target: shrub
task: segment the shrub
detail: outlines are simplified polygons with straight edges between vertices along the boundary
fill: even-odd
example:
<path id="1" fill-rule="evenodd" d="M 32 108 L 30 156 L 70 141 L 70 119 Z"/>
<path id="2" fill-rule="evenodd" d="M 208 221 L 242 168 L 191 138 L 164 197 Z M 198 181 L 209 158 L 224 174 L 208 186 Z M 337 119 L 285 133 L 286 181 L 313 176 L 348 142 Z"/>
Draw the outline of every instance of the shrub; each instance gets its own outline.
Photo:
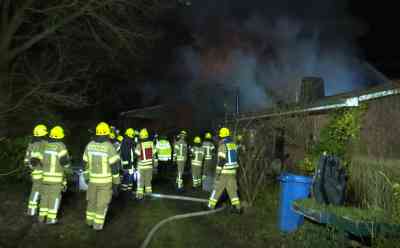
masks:
<path id="1" fill-rule="evenodd" d="M 12 139 L 7 138 L 3 139 L 0 144 L 0 162 L 1 160 L 0 169 L 0 180 L 13 181 L 20 181 L 29 178 L 27 175 L 29 174 L 27 169 L 25 167 L 23 162 L 26 150 L 28 145 L 30 141 L 30 137 L 20 137 Z"/>

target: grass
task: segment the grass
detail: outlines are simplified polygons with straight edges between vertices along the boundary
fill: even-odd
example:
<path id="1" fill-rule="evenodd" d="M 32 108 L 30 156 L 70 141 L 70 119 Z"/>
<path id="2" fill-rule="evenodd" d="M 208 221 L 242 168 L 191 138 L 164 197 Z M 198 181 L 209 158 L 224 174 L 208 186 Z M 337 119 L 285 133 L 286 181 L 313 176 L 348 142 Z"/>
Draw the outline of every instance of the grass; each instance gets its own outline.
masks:
<path id="1" fill-rule="evenodd" d="M 14 185 L 10 184 L 0 188 L 0 213 L 0 247 L 4 248 L 13 247 L 105 247 L 138 247 L 154 225 L 163 219 L 174 215 L 203 210 L 202 206 L 196 203 L 168 200 L 149 200 L 141 203 L 128 199 L 119 198 L 112 203 L 105 228 L 102 232 L 96 232 L 87 227 L 84 222 L 85 216 L 85 193 L 68 193 L 63 199 L 61 212 L 59 218 L 61 223 L 55 226 L 37 225 L 31 218 L 24 216 L 29 189 L 26 185 L 18 184 Z M 168 247 L 186 248 L 191 247 L 250 247 L 297 247 L 316 247 L 323 244 L 327 247 L 340 247 L 341 240 L 334 230 L 307 221 L 298 231 L 290 234 L 282 234 L 278 229 L 279 185 L 271 184 L 265 186 L 257 198 L 254 206 L 247 208 L 243 215 L 232 214 L 227 211 L 205 217 L 197 217 L 168 223 L 156 233 L 150 245 L 151 248 Z M 155 185 L 155 192 L 173 193 L 172 185 Z M 207 198 L 208 194 L 203 192 L 191 192 L 189 188 L 185 195 Z"/>

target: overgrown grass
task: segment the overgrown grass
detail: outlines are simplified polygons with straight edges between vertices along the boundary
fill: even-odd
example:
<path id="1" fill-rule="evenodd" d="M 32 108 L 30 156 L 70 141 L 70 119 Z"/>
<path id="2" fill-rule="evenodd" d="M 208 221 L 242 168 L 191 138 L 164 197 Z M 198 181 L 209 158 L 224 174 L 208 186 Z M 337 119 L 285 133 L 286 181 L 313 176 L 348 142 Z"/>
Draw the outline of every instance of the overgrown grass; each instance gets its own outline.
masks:
<path id="1" fill-rule="evenodd" d="M 391 213 L 395 210 L 396 203 L 394 197 L 393 184 L 399 182 L 400 174 L 398 167 L 400 163 L 400 160 L 378 159 L 360 156 L 354 156 L 349 168 L 349 186 L 351 190 L 350 194 L 354 199 L 355 202 L 359 203 L 359 206 L 363 208 L 380 208 Z"/>

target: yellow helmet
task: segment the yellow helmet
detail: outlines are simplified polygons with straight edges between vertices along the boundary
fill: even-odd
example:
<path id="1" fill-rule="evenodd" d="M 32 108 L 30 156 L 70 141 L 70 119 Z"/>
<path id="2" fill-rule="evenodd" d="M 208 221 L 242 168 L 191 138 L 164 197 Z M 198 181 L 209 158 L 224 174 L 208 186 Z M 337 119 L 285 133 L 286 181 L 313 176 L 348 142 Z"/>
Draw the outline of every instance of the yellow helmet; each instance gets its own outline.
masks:
<path id="1" fill-rule="evenodd" d="M 49 137 L 55 139 L 63 139 L 64 137 L 64 131 L 62 127 L 60 126 L 56 126 L 54 127 L 50 130 L 50 134 Z"/>
<path id="2" fill-rule="evenodd" d="M 206 132 L 208 133 L 205 133 L 205 139 L 212 139 L 212 134 L 210 132 Z"/>
<path id="3" fill-rule="evenodd" d="M 149 136 L 148 132 L 146 128 L 142 128 L 144 129 L 141 129 L 139 135 L 140 139 L 144 140 L 142 139 L 147 139 Z"/>
<path id="4" fill-rule="evenodd" d="M 133 128 L 128 128 L 125 133 L 125 135 L 129 137 L 129 138 L 133 138 L 135 134 L 135 130 L 134 132 Z"/>
<path id="5" fill-rule="evenodd" d="M 194 139 L 194 143 L 196 144 L 200 144 L 201 142 L 201 138 L 198 136 L 197 135 Z"/>
<path id="6" fill-rule="evenodd" d="M 35 126 L 33 131 L 33 135 L 36 137 L 42 137 L 47 135 L 48 131 L 46 126 L 42 124 L 38 124 L 40 125 Z"/>
<path id="7" fill-rule="evenodd" d="M 230 130 L 228 128 L 224 127 L 220 129 L 219 132 L 219 137 L 224 138 L 230 136 Z"/>
<path id="8" fill-rule="evenodd" d="M 100 122 L 96 127 L 96 135 L 99 136 L 105 136 L 110 135 L 110 127 L 107 123 L 103 122 Z"/>
<path id="9" fill-rule="evenodd" d="M 112 131 L 109 135 L 110 140 L 111 139 L 115 139 L 116 137 L 115 133 L 113 132 Z"/>
<path id="10" fill-rule="evenodd" d="M 188 133 L 184 130 L 181 130 L 180 133 L 181 136 L 186 136 L 187 134 Z"/>
<path id="11" fill-rule="evenodd" d="M 117 139 L 120 143 L 121 142 L 123 141 L 123 136 L 119 135 L 118 134 Z"/>

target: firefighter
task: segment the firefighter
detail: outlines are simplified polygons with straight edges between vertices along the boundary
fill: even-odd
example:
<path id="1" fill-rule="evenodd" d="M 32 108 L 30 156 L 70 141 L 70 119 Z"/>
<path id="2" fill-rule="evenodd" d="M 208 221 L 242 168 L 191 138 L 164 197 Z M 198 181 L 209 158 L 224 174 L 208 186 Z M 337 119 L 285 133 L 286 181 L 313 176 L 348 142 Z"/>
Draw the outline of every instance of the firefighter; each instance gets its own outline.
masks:
<path id="1" fill-rule="evenodd" d="M 159 170 L 160 174 L 166 176 L 167 170 L 168 170 L 170 161 L 171 161 L 172 151 L 171 145 L 169 141 L 166 136 L 162 135 L 161 135 L 155 146 L 157 157 L 159 165 Z"/>
<path id="2" fill-rule="evenodd" d="M 215 169 L 214 161 L 214 158 L 215 146 L 212 139 L 212 135 L 209 131 L 205 134 L 205 138 L 202 144 L 202 146 L 205 152 L 203 169 L 202 180 L 204 183 L 207 179 L 207 176 L 211 174 L 211 171 Z"/>
<path id="3" fill-rule="evenodd" d="M 29 197 L 28 210 L 27 214 L 30 216 L 35 216 L 37 212 L 39 204 L 40 194 L 39 195 L 43 171 L 42 170 L 43 152 L 45 147 L 47 143 L 46 137 L 48 133 L 46 125 L 40 124 L 34 127 L 33 133 L 33 137 L 32 141 L 28 146 L 25 156 L 24 160 L 24 164 L 32 170 L 31 175 L 32 185 L 31 192 Z"/>
<path id="4" fill-rule="evenodd" d="M 137 173 L 138 177 L 137 182 L 137 188 L 136 195 L 137 199 L 142 200 L 144 197 L 144 193 L 148 194 L 152 194 L 152 171 L 153 159 L 155 151 L 153 141 L 149 139 L 149 135 L 147 130 L 148 129 L 144 128 L 140 130 L 139 136 L 140 140 L 138 144 L 135 149 L 135 153 L 138 157 L 137 168 Z"/>
<path id="5" fill-rule="evenodd" d="M 218 154 L 217 159 L 218 159 L 216 171 L 216 177 L 215 188 L 210 196 L 208 208 L 214 209 L 221 195 L 224 191 L 226 189 L 232 205 L 236 212 L 240 213 L 240 203 L 237 192 L 238 188 L 237 186 L 236 173 L 238 167 L 239 167 L 237 159 L 237 146 L 230 136 L 230 129 L 224 127 L 219 130 L 219 136 L 221 140 L 218 147 Z"/>
<path id="6" fill-rule="evenodd" d="M 83 159 L 85 168 L 84 174 L 88 181 L 87 200 L 86 221 L 87 225 L 92 226 L 94 230 L 102 230 L 104 225 L 105 220 L 109 204 L 111 201 L 113 193 L 118 194 L 118 187 L 120 183 L 119 173 L 120 163 L 120 157 L 108 138 L 110 133 L 110 128 L 108 124 L 103 121 L 96 126 L 96 136 L 94 140 L 90 142 L 86 147 L 83 155 Z"/>
<path id="7" fill-rule="evenodd" d="M 173 159 L 175 163 L 176 161 L 177 167 L 177 176 L 176 181 L 178 190 L 181 191 L 183 190 L 183 174 L 187 159 L 188 146 L 185 139 L 186 139 L 187 134 L 183 129 L 177 137 L 177 141 L 174 144 L 174 148 Z"/>
<path id="8" fill-rule="evenodd" d="M 204 156 L 204 148 L 202 147 L 201 138 L 198 136 L 196 136 L 193 142 L 194 144 L 190 151 L 191 153 L 191 158 L 192 178 L 193 183 L 192 185 L 194 189 L 196 189 L 201 186 L 202 180 L 202 168 Z"/>
<path id="9" fill-rule="evenodd" d="M 70 166 L 70 160 L 68 152 L 64 143 L 63 144 L 64 132 L 63 128 L 59 126 L 56 126 L 50 130 L 49 140 L 44 149 L 42 166 L 43 164 L 43 177 L 40 192 L 41 197 L 39 217 L 39 222 L 43 223 L 47 219 L 47 224 L 53 224 L 57 223 L 57 215 L 61 202 L 61 194 L 66 188 L 66 184 L 65 175 Z"/>
<path id="10" fill-rule="evenodd" d="M 125 134 L 121 143 L 121 152 L 120 150 L 122 169 L 122 180 L 121 189 L 124 191 L 131 191 L 133 186 L 134 178 L 134 161 L 135 157 L 134 150 L 135 149 L 133 140 L 135 133 L 133 129 L 132 128 L 128 128 L 125 132 Z"/>
<path id="11" fill-rule="evenodd" d="M 159 138 L 157 133 L 155 133 L 152 140 L 153 142 L 154 151 L 153 162 L 153 174 L 158 174 L 158 156 L 156 146 L 157 142 L 158 144 Z"/>

